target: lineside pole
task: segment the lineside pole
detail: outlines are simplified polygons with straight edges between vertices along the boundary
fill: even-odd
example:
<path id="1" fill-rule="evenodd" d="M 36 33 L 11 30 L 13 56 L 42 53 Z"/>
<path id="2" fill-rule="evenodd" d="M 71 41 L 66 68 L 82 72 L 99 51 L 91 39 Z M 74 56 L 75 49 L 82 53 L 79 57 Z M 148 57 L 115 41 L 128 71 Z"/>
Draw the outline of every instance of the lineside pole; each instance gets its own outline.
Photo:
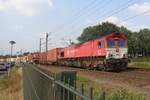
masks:
<path id="1" fill-rule="evenodd" d="M 41 44 L 42 38 L 40 38 L 39 50 L 39 53 L 41 53 Z"/>
<path id="2" fill-rule="evenodd" d="M 10 58 L 10 62 L 8 70 L 8 78 L 10 76 L 11 66 L 11 61 L 12 55 L 13 45 L 11 43 L 11 51 Z"/>
<path id="3" fill-rule="evenodd" d="M 48 39 L 49 35 L 50 34 L 46 33 L 46 55 L 45 53 L 46 59 L 46 65 L 48 65 L 47 55 L 48 53 Z"/>

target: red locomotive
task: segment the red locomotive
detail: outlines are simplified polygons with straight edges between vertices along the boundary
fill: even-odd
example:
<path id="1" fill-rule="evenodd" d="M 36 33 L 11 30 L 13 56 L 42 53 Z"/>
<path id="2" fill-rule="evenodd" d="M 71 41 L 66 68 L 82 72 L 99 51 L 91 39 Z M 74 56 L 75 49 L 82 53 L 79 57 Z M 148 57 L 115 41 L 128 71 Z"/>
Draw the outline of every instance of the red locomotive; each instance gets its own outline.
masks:
<path id="1" fill-rule="evenodd" d="M 121 33 L 110 33 L 110 34 L 84 43 L 72 45 L 68 47 L 64 48 L 56 48 L 52 50 L 49 50 L 47 54 L 43 53 L 39 54 L 41 55 L 45 55 L 43 58 L 41 56 L 39 62 L 44 62 L 45 60 L 47 63 L 54 64 L 69 66 L 72 66 L 88 68 L 93 69 L 98 68 L 96 69 L 111 70 L 121 70 L 126 69 L 128 62 L 127 51 L 128 53 L 127 44 L 127 39 L 125 35 Z M 46 61 L 46 57 L 47 55 L 47 61 Z"/>

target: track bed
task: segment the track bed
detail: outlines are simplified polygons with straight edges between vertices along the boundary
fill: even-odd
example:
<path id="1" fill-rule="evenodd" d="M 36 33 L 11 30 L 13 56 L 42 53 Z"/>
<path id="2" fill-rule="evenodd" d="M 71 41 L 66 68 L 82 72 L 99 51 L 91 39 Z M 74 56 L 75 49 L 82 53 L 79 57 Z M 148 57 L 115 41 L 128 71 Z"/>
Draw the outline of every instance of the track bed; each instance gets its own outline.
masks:
<path id="1" fill-rule="evenodd" d="M 120 89 L 125 89 L 131 92 L 141 94 L 146 96 L 150 96 L 150 69 L 141 69 L 133 68 L 129 68 L 125 71 L 119 72 L 107 72 L 99 71 L 89 70 L 77 68 L 64 67 L 56 66 L 48 66 L 50 67 L 45 67 L 49 70 L 55 71 L 60 70 L 67 70 L 71 69 L 72 70 L 76 70 L 78 75 L 84 77 L 85 77 L 96 83 L 100 86 L 107 87 L 105 88 L 117 89 L 122 88 Z"/>

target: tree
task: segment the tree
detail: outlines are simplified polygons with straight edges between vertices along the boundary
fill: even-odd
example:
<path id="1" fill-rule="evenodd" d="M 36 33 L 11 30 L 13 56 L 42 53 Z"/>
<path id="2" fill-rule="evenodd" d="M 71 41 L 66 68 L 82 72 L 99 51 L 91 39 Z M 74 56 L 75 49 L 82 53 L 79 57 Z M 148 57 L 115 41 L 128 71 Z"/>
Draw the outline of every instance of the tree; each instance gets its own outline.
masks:
<path id="1" fill-rule="evenodd" d="M 119 32 L 119 27 L 118 27 L 114 24 L 107 22 L 97 25 L 93 26 L 90 26 L 83 30 L 83 31 L 80 37 L 78 37 L 78 40 L 80 43 L 88 41 L 99 37 L 103 36 L 112 32 Z"/>
<path id="2" fill-rule="evenodd" d="M 149 53 L 150 49 L 150 30 L 148 29 L 141 29 L 138 34 L 138 43 L 139 49 L 142 55 L 144 56 L 149 55 L 150 51 Z"/>

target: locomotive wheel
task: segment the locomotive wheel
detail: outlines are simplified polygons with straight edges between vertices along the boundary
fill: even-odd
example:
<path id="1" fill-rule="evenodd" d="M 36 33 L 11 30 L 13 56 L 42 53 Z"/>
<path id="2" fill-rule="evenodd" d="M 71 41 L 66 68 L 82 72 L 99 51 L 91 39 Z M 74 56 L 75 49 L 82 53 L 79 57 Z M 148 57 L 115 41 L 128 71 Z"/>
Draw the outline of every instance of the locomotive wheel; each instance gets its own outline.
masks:
<path id="1" fill-rule="evenodd" d="M 104 65 L 106 66 L 103 66 L 102 71 L 106 71 L 107 73 L 108 69 L 108 65 Z"/>
<path id="2" fill-rule="evenodd" d="M 103 71 L 103 70 L 105 66 L 102 64 L 97 64 L 99 65 L 95 68 L 98 70 Z"/>

